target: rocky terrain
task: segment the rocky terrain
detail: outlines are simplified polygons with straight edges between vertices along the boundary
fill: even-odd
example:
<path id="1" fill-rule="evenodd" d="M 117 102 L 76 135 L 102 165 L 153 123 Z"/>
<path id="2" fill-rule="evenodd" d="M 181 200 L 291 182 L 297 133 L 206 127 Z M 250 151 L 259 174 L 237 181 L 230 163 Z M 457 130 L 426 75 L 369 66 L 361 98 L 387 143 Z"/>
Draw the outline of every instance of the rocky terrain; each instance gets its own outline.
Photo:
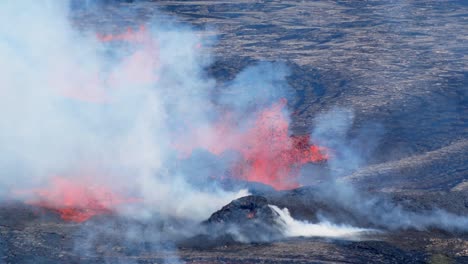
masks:
<path id="1" fill-rule="evenodd" d="M 468 237 L 466 233 L 448 232 L 437 229 L 419 231 L 411 229 L 379 233 L 370 233 L 357 239 L 350 240 L 323 238 L 281 238 L 273 222 L 273 215 L 265 207 L 266 203 L 287 204 L 294 216 L 311 220 L 315 214 L 314 210 L 331 210 L 336 217 L 353 217 L 352 212 L 329 206 L 325 202 L 315 199 L 309 190 L 287 192 L 283 195 L 273 194 L 267 199 L 257 196 L 243 198 L 228 205 L 212 215 L 205 223 L 208 228 L 208 235 L 199 235 L 189 238 L 182 238 L 174 244 L 163 237 L 153 238 L 154 234 L 159 234 L 164 227 L 157 223 L 150 225 L 129 219 L 117 218 L 111 215 L 96 217 L 85 223 L 65 222 L 49 211 L 17 203 L 4 204 L 0 209 L 1 260 L 5 263 L 181 263 L 359 263 L 466 263 L 467 257 Z M 231 235 L 221 232 L 229 223 L 236 224 L 244 234 L 258 242 L 245 243 L 236 241 Z M 399 198 L 416 207 L 424 206 L 425 199 L 408 194 Z M 136 237 L 131 240 L 125 234 L 130 229 L 140 228 L 148 233 L 148 237 Z M 262 242 L 255 234 L 269 235 L 270 242 Z M 446 201 L 450 199 L 444 196 L 438 198 Z"/>
<path id="2" fill-rule="evenodd" d="M 215 63 L 205 71 L 216 79 L 220 87 L 247 66 L 262 61 L 285 62 L 292 69 L 287 81 L 297 94 L 288 100 L 292 114 L 291 134 L 307 134 L 313 130 L 315 117 L 337 106 L 354 111 L 354 122 L 347 138 L 357 138 L 357 145 L 364 145 L 362 153 L 366 163 L 357 169 L 340 174 L 340 181 L 353 184 L 356 188 L 373 196 L 383 197 L 415 212 L 440 208 L 459 215 L 468 216 L 468 5 L 463 0 L 386 1 L 328 1 L 259 0 L 217 1 L 101 1 L 97 8 L 90 9 L 77 5 L 70 14 L 77 28 L 98 28 L 102 31 L 115 32 L 127 26 L 134 27 L 147 23 L 155 16 L 176 16 L 179 20 L 190 24 L 206 38 L 214 41 Z M 268 243 L 239 243 L 227 238 L 228 243 L 197 244 L 197 238 L 173 244 L 161 239 L 156 242 L 150 239 L 128 244 L 120 241 L 121 237 L 112 235 L 90 239 L 89 233 L 102 221 L 112 219 L 113 215 L 98 217 L 84 224 L 65 222 L 51 212 L 12 202 L 0 205 L 0 263 L 175 263 L 184 261 L 188 263 L 468 263 L 468 234 L 456 231 L 451 232 L 433 228 L 422 230 L 404 229 L 367 237 L 358 241 L 312 238 L 276 239 Z M 361 226 L 372 226 L 366 219 L 341 204 L 323 198 L 319 193 L 322 181 L 310 181 L 308 186 L 289 191 L 278 192 L 258 187 L 251 189 L 278 207 L 287 207 L 296 219 L 316 221 L 318 212 L 337 221 L 345 221 Z M 126 230 L 126 220 L 113 219 L 106 227 L 115 230 Z M 317 167 L 325 176 L 330 173 L 326 163 Z M 156 227 L 141 225 L 142 229 L 178 228 L 161 226 L 156 222 Z M 215 214 L 207 222 L 219 221 L 222 217 Z M 359 138 L 363 130 L 370 136 Z"/>
<path id="3" fill-rule="evenodd" d="M 412 3 L 388 1 L 302 1 L 244 1 L 135 1 L 131 3 L 122 1 L 117 4 L 103 4 L 102 8 L 93 11 L 77 10 L 73 15 L 78 27 L 86 28 L 99 26 L 100 30 L 115 31 L 119 28 L 147 23 L 155 16 L 176 15 L 179 20 L 189 23 L 201 31 L 204 37 L 217 39 L 213 51 L 216 57 L 215 63 L 209 70 L 220 83 L 230 80 L 245 67 L 259 61 L 283 61 L 290 65 L 292 73 L 288 81 L 298 94 L 289 102 L 293 113 L 292 132 L 298 134 L 309 133 L 313 125 L 313 119 L 320 113 L 335 107 L 345 107 L 353 110 L 355 115 L 354 132 L 364 129 L 371 130 L 379 146 L 367 158 L 367 164 L 379 164 L 351 175 L 349 180 L 370 182 L 388 177 L 371 172 L 373 168 L 393 174 L 402 174 L 397 182 L 412 176 L 411 184 L 397 184 L 400 189 L 428 188 L 449 190 L 462 182 L 466 171 L 467 135 L 467 89 L 468 81 L 466 52 L 467 5 L 462 1 L 419 1 Z M 438 163 L 433 167 L 442 168 L 446 164 L 451 168 L 433 172 L 426 166 Z M 386 182 L 379 182 L 377 188 L 385 188 Z M 406 174 L 410 171 L 414 172 L 419 176 Z M 393 189 L 398 187 L 388 182 Z"/>

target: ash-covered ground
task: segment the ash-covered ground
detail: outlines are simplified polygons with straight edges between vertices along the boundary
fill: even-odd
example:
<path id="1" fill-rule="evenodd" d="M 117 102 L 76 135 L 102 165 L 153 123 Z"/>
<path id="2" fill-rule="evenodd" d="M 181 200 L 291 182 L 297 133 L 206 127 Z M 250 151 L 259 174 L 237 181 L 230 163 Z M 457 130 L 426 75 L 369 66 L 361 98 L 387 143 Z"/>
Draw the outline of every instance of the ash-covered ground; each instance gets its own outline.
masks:
<path id="1" fill-rule="evenodd" d="M 97 28 L 105 32 L 117 32 L 128 26 L 137 27 L 150 21 L 153 16 L 173 15 L 196 28 L 206 39 L 216 39 L 213 49 L 216 61 L 205 70 L 222 87 L 246 67 L 261 62 L 285 62 L 292 71 L 287 80 L 298 96 L 288 98 L 288 107 L 292 113 L 290 133 L 298 135 L 311 133 L 315 117 L 332 109 L 352 109 L 353 121 L 343 139 L 353 150 L 360 146 L 373 145 L 369 148 L 359 147 L 360 160 L 352 168 L 338 167 L 325 163 L 310 165 L 305 169 L 318 177 L 301 176 L 304 187 L 287 191 L 276 191 L 266 186 L 246 184 L 252 193 L 264 197 L 260 205 L 240 208 L 270 215 L 265 203 L 288 208 L 293 218 L 314 222 L 323 217 L 334 222 L 381 230 L 367 233 L 355 239 L 308 237 L 283 238 L 272 235 L 272 240 L 243 243 L 221 232 L 214 237 L 182 235 L 175 243 L 164 237 L 154 239 L 151 234 L 168 233 L 185 224 L 176 222 L 144 222 L 107 215 L 97 216 L 84 223 L 65 222 L 51 211 L 12 201 L 3 203 L 0 209 L 0 263 L 224 263 L 468 263 L 468 232 L 448 225 L 429 222 L 421 227 L 396 221 L 392 213 L 384 220 L 379 218 L 385 211 L 421 213 L 441 209 L 452 214 L 433 221 L 458 221 L 451 216 L 468 216 L 468 38 L 468 5 L 463 1 L 240 1 L 98 1 L 90 8 L 77 4 L 73 6 L 72 19 L 77 28 Z M 329 185 L 327 179 L 337 175 L 341 184 L 356 186 L 351 192 L 360 194 L 345 202 L 346 196 L 331 200 L 340 189 Z M 124 233 L 130 229 L 137 229 L 146 236 L 129 240 Z M 220 213 L 206 222 L 218 222 L 224 217 L 250 221 L 237 216 Z M 105 230 L 99 229 L 100 222 L 105 222 Z M 260 229 L 264 227 L 255 225 L 246 228 Z M 408 215 L 409 223 L 417 218 Z"/>

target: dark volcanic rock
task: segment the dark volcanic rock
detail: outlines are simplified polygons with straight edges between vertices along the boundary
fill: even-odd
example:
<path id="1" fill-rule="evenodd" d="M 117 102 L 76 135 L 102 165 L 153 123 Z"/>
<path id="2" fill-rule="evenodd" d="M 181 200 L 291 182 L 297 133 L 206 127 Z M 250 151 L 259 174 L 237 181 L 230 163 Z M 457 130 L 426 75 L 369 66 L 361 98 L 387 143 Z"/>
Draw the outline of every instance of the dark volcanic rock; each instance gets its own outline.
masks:
<path id="1" fill-rule="evenodd" d="M 278 215 L 269 207 L 267 199 L 261 196 L 256 196 L 252 195 L 237 199 L 225 206 L 220 210 L 212 214 L 210 218 L 206 221 L 204 223 L 210 235 L 216 237 L 230 235 L 236 240 L 244 242 L 247 241 L 254 242 L 269 241 L 283 237 L 280 227 L 276 221 Z"/>
<path id="2" fill-rule="evenodd" d="M 220 210 L 212 214 L 211 217 L 206 221 L 211 224 L 215 223 L 230 224 L 243 224 L 252 220 L 259 220 L 262 222 L 273 224 L 275 219 L 276 215 L 270 208 L 268 205 L 268 200 L 261 196 L 256 196 L 252 195 L 237 199 L 225 206 Z"/>

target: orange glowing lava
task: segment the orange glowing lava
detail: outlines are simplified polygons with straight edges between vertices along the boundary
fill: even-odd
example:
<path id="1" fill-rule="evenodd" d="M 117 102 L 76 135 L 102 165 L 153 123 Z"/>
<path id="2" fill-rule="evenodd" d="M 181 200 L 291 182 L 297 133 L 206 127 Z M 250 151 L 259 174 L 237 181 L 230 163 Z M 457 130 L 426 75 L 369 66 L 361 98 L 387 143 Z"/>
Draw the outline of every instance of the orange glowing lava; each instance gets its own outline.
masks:
<path id="1" fill-rule="evenodd" d="M 101 34 L 99 33 L 96 35 L 98 40 L 102 42 L 122 41 L 135 42 L 146 42 L 150 40 L 148 32 L 145 26 L 141 25 L 137 31 L 133 30 L 131 27 L 127 28 L 127 31 L 123 33 L 117 34 Z"/>
<path id="2" fill-rule="evenodd" d="M 258 112 L 253 120 L 240 127 L 240 121 L 236 115 L 228 113 L 218 122 L 201 127 L 190 125 L 190 132 L 175 140 L 174 148 L 188 157 L 194 148 L 203 148 L 217 155 L 232 150 L 240 153 L 241 158 L 231 165 L 230 175 L 219 175 L 215 177 L 228 177 L 267 184 L 277 189 L 290 189 L 299 187 L 298 179 L 301 166 L 307 163 L 321 162 L 328 159 L 327 149 L 310 144 L 310 136 L 289 136 L 289 120 L 284 110 L 287 102 L 285 98 Z M 79 64 L 71 62 L 61 69 L 54 72 L 49 81 L 52 87 L 59 87 L 59 95 L 67 98 L 90 103 L 111 103 L 123 89 L 136 89 L 154 84 L 160 79 L 159 44 L 143 26 L 137 31 L 130 29 L 121 34 L 109 35 L 97 34 L 97 39 L 105 45 L 109 42 L 128 42 L 133 45 L 129 53 L 106 71 L 80 69 Z M 112 213 L 120 205 L 135 201 L 117 194 L 111 189 L 95 183 L 92 179 L 80 177 L 53 177 L 48 186 L 27 192 L 35 197 L 27 202 L 56 212 L 66 221 L 83 222 L 96 215 Z M 72 83 L 69 78 L 77 78 Z M 69 83 L 79 84 L 73 87 Z M 248 218 L 255 217 L 249 214 Z"/>
<path id="3" fill-rule="evenodd" d="M 56 212 L 60 214 L 61 218 L 67 221 L 82 222 L 96 215 L 107 214 L 111 213 L 119 204 L 131 202 L 131 199 L 124 199 L 114 193 L 109 189 L 102 186 L 98 186 L 94 185 L 90 182 L 84 182 L 80 180 L 61 177 L 53 177 L 49 185 L 41 189 L 31 191 L 35 198 L 30 200 L 27 203 L 45 208 Z"/>
<path id="4" fill-rule="evenodd" d="M 259 112 L 252 125 L 248 129 L 243 130 L 236 127 L 237 122 L 228 113 L 223 120 L 216 124 L 211 128 L 194 129 L 194 134 L 183 141 L 175 144 L 176 148 L 187 156 L 195 148 L 204 148 L 217 155 L 229 150 L 235 150 L 241 154 L 242 159 L 232 166 L 231 176 L 239 179 L 267 184 L 277 189 L 290 189 L 299 187 L 298 178 L 301 166 L 307 163 L 321 162 L 328 159 L 328 151 L 322 147 L 311 145 L 309 136 L 289 136 L 289 121 L 283 110 L 287 102 L 284 98 L 278 102 Z"/>

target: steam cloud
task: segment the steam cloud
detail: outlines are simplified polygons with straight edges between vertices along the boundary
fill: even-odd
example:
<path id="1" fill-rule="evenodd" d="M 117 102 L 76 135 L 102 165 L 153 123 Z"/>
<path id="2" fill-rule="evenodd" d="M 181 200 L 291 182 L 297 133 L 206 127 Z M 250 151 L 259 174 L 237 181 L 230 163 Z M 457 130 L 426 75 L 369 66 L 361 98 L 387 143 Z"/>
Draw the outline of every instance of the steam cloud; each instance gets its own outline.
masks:
<path id="1" fill-rule="evenodd" d="M 178 155 L 173 146 L 178 137 L 187 132 L 189 124 L 200 126 L 212 122 L 214 110 L 210 98 L 216 82 L 204 75 L 203 70 L 211 61 L 209 56 L 197 48 L 202 41 L 194 32 L 175 23 L 160 24 L 156 21 L 148 28 L 136 34 L 135 41 L 124 42 L 120 46 L 98 40 L 95 32 L 81 32 L 74 29 L 68 20 L 68 4 L 63 1 L 3 1 L 0 5 L 0 71 L 0 122 L 2 150 L 0 154 L 0 186 L 2 195 L 7 198 L 14 192 L 22 199 L 29 200 L 44 192 L 24 192 L 39 188 L 58 187 L 51 184 L 56 178 L 101 193 L 119 194 L 109 203 L 116 208 L 122 204 L 117 200 L 135 196 L 145 207 L 134 210 L 125 206 L 118 209 L 135 217 L 144 217 L 156 213 L 166 216 L 200 220 L 204 219 L 212 212 L 228 202 L 247 193 L 243 191 L 236 193 L 223 191 L 193 168 L 178 169 Z M 52 200 L 65 199 L 66 193 L 52 192 Z"/>
<path id="2" fill-rule="evenodd" d="M 1 1 L 0 6 L 0 135 L 0 195 L 4 198 L 16 197 L 28 201 L 45 192 L 24 192 L 47 187 L 56 180 L 81 184 L 100 193 L 118 194 L 109 201 L 109 207 L 127 216 L 139 219 L 174 218 L 196 222 L 206 219 L 210 214 L 232 200 L 248 194 L 247 190 L 233 192 L 224 190 L 210 177 L 218 171 L 227 170 L 223 162 L 213 165 L 209 156 L 197 151 L 192 147 L 218 137 L 214 124 L 223 118 L 221 109 L 227 109 L 235 120 L 241 121 L 236 129 L 245 131 L 259 115 L 258 107 L 268 107 L 289 94 L 284 78 L 289 72 L 283 64 L 265 63 L 246 69 L 221 92 L 217 88 L 216 81 L 205 75 L 204 69 L 212 62 L 212 58 L 198 47 L 209 45 L 189 28 L 179 25 L 174 21 L 154 21 L 136 34 L 133 41 L 124 41 L 118 45 L 106 42 L 106 36 L 97 37 L 95 32 L 76 31 L 68 20 L 68 3 L 64 1 L 44 1 Z M 379 227 L 392 228 L 410 227 L 419 228 L 438 226 L 449 229 L 468 229 L 467 217 L 456 216 L 440 211 L 423 214 L 410 213 L 391 203 L 383 203 L 376 199 L 369 200 L 347 185 L 340 183 L 340 177 L 364 165 L 368 148 L 356 148 L 363 142 L 360 138 L 349 140 L 346 135 L 353 123 L 352 111 L 337 109 L 317 118 L 312 136 L 317 143 L 335 151 L 335 156 L 328 162 L 333 172 L 333 179 L 321 195 L 325 198 L 347 206 Z M 353 235 L 366 230 L 347 226 L 337 226 L 325 221 L 316 225 L 294 220 L 287 211 L 271 206 L 279 214 L 287 236 L 328 236 L 335 237 Z M 203 132 L 203 137 L 187 137 L 187 133 L 194 127 Z M 67 198 L 64 193 L 52 193 L 56 199 Z M 373 145 L 364 129 L 363 133 L 368 145 Z M 185 149 L 192 151 L 191 159 L 186 157 Z M 137 230 L 128 237 L 145 232 Z"/>
<path id="3" fill-rule="evenodd" d="M 349 239 L 356 238 L 360 235 L 366 233 L 377 232 L 374 230 L 362 228 L 358 228 L 347 225 L 337 225 L 332 223 L 328 221 L 322 221 L 318 223 L 311 223 L 306 221 L 302 221 L 294 219 L 290 214 L 288 208 L 281 209 L 274 205 L 270 205 L 270 208 L 274 210 L 278 215 L 277 221 L 283 228 L 285 237 L 320 237 L 343 238 L 347 238 Z"/>
<path id="4" fill-rule="evenodd" d="M 339 208 L 345 208 L 357 219 L 361 219 L 378 228 L 394 230 L 411 228 L 423 230 L 433 227 L 440 228 L 450 231 L 468 231 L 468 217 L 454 214 L 437 208 L 420 212 L 410 211 L 395 203 L 383 197 L 361 192 L 350 183 L 342 179 L 346 176 L 364 166 L 368 156 L 378 144 L 379 137 L 383 132 L 383 127 L 378 124 L 366 125 L 351 137 L 350 132 L 354 122 L 354 114 L 352 110 L 343 108 L 334 108 L 315 118 L 312 138 L 321 145 L 334 150 L 334 155 L 328 161 L 330 176 L 317 193 L 319 198 Z M 316 173 L 313 169 L 303 172 L 307 175 Z M 333 215 L 325 217 L 333 221 Z"/>

